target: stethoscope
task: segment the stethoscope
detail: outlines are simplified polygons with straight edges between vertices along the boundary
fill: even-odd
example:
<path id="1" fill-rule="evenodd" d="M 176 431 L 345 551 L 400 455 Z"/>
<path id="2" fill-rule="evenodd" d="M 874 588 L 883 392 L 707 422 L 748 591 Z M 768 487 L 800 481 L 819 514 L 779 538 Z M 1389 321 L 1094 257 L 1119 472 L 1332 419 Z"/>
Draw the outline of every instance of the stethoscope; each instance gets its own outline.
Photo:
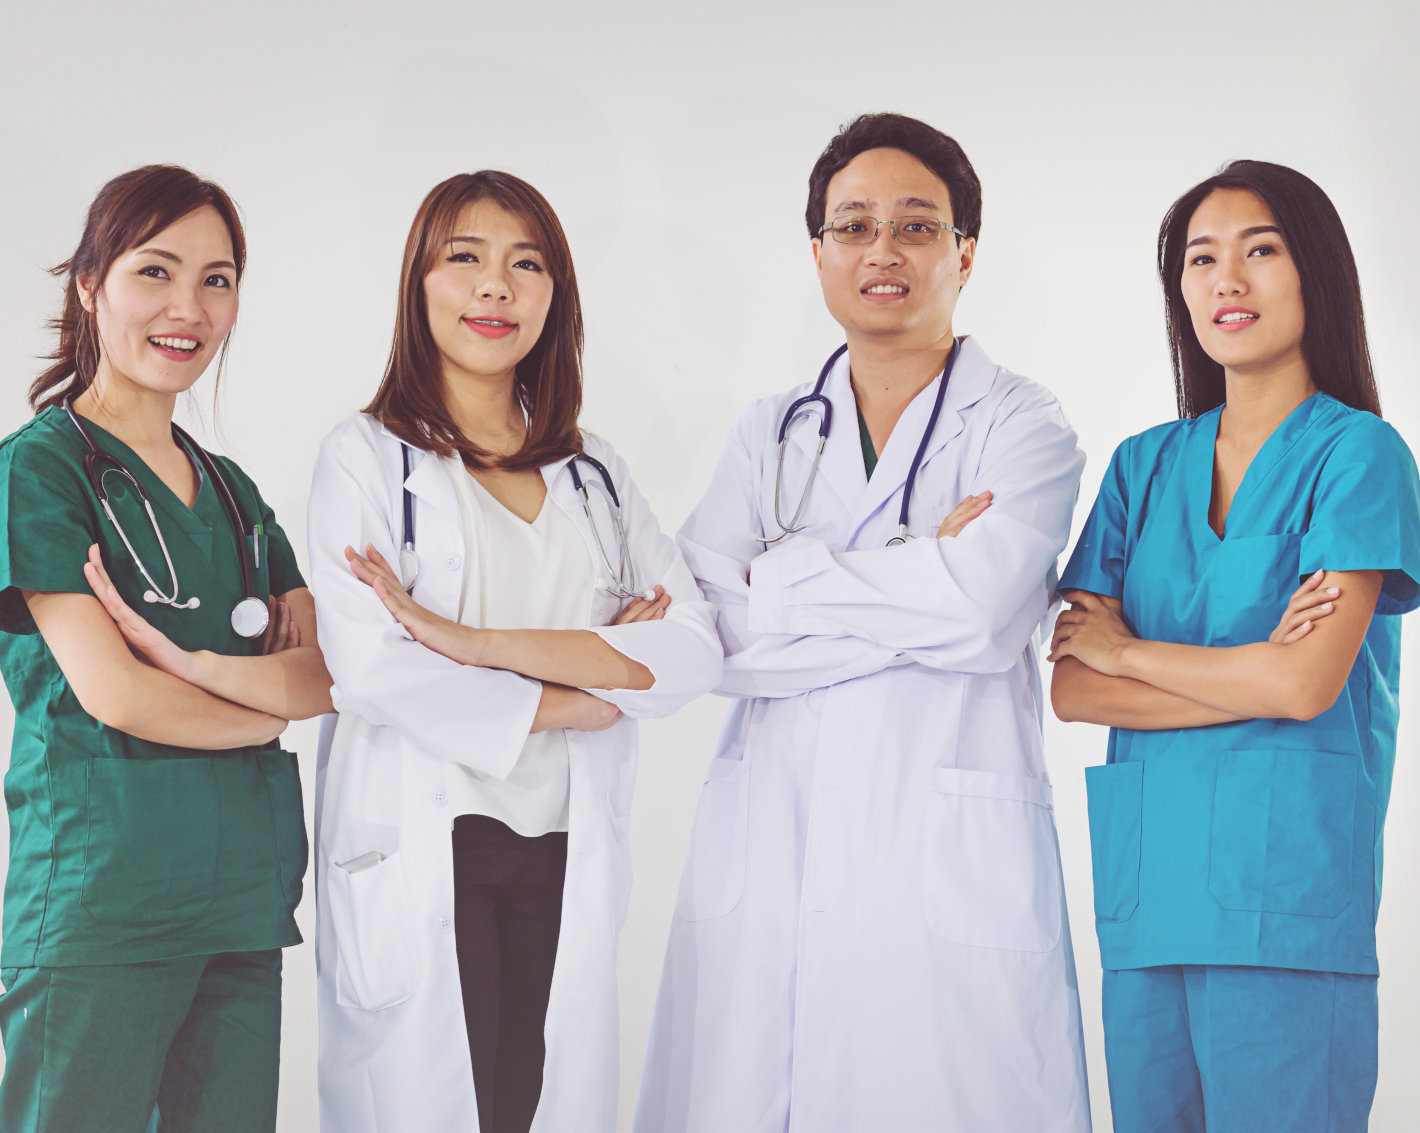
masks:
<path id="1" fill-rule="evenodd" d="M 638 588 L 634 567 L 623 522 L 621 505 L 611 475 L 603 463 L 585 454 L 575 454 L 567 464 L 607 576 L 596 579 L 596 588 L 623 599 L 640 598 L 648 601 L 654 599 L 654 590 Z M 588 487 L 577 469 L 578 460 L 588 464 L 599 474 L 600 484 L 593 481 L 590 486 L 596 488 L 606 499 L 616 533 L 619 565 L 614 565 L 593 515 Z M 410 593 L 419 574 L 419 559 L 415 548 L 413 495 L 406 486 L 403 492 L 403 519 L 401 544 L 399 554 L 400 578 Z M 412 452 L 408 444 L 402 444 L 404 479 L 408 480 L 412 467 Z"/>
<path id="2" fill-rule="evenodd" d="M 178 601 L 180 588 L 174 565 L 147 492 L 120 458 L 99 448 L 73 407 L 70 399 L 62 406 L 89 449 L 84 458 L 85 474 L 104 512 L 118 534 L 148 588 L 142 596 L 145 603 L 166 605 L 179 610 L 197 610 L 201 601 L 195 595 L 184 601 Z M 270 619 L 267 603 L 255 595 L 254 574 L 259 564 L 260 523 L 251 528 L 253 552 L 249 560 L 244 540 L 245 527 L 239 507 L 215 460 L 175 423 L 171 424 L 173 435 L 194 454 L 217 490 L 237 542 L 244 595 L 233 607 L 229 618 L 233 631 L 242 638 L 255 638 L 266 631 Z M 171 594 L 165 593 L 148 571 L 112 509 L 104 483 L 105 476 L 114 472 L 124 477 L 139 495 L 163 556 L 172 587 Z"/>
<path id="3" fill-rule="evenodd" d="M 832 405 L 822 391 L 827 379 L 835 364 L 849 348 L 844 344 L 832 353 L 822 368 L 812 392 L 792 402 L 784 414 L 777 434 L 778 448 L 774 493 L 774 517 L 780 533 L 773 537 L 757 535 L 752 538 L 767 545 L 804 529 L 809 525 L 800 521 L 814 482 L 822 453 L 831 429 Z M 817 445 L 800 498 L 787 524 L 782 517 L 781 490 L 785 450 L 789 430 L 800 416 L 813 415 L 816 410 L 820 419 Z M 938 420 L 951 374 L 959 356 L 962 339 L 958 337 L 948 358 L 927 424 L 911 464 L 903 490 L 897 534 L 887 540 L 886 546 L 904 545 L 912 538 L 907 531 L 908 516 L 915 479 Z"/>

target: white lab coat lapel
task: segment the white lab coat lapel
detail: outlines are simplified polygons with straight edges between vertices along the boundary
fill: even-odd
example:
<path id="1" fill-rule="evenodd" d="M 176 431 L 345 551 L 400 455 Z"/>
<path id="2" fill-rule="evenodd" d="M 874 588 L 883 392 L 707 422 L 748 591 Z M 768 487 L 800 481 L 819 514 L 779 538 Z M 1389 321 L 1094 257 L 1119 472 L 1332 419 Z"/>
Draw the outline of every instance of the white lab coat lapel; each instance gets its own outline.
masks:
<path id="1" fill-rule="evenodd" d="M 940 374 L 913 399 L 896 424 L 872 477 L 853 512 L 852 532 L 854 542 L 865 527 L 885 506 L 891 505 L 891 530 L 896 533 L 901 497 L 914 458 L 931 415 L 941 379 Z M 913 504 L 926 500 L 920 483 L 932 459 L 941 454 L 962 431 L 964 424 L 961 412 L 981 399 L 990 387 L 996 367 L 968 336 L 958 348 L 961 353 L 952 371 L 940 414 L 924 452 L 913 494 Z"/>
<path id="2" fill-rule="evenodd" d="M 820 493 L 826 487 L 839 501 L 842 514 L 854 512 L 867 484 L 858 436 L 857 407 L 851 385 L 849 356 L 845 353 L 834 365 L 822 391 L 832 405 L 832 423 L 814 484 L 799 522 L 812 526 L 829 523 L 833 514 Z M 796 506 L 819 440 L 819 415 L 816 409 L 796 422 L 790 431 L 791 447 L 798 449 L 801 455 L 798 469 L 786 460 L 781 506 L 786 523 Z M 771 464 L 769 487 L 773 488 L 773 468 Z"/>
<path id="3" fill-rule="evenodd" d="M 426 607 L 444 616 L 457 620 L 464 577 L 464 561 L 467 551 L 462 519 L 453 487 L 439 457 L 433 453 L 413 448 L 411 471 L 401 487 L 413 494 L 415 543 L 420 565 L 412 596 Z M 397 515 L 402 518 L 402 500 Z M 396 530 L 396 541 L 402 533 Z"/>

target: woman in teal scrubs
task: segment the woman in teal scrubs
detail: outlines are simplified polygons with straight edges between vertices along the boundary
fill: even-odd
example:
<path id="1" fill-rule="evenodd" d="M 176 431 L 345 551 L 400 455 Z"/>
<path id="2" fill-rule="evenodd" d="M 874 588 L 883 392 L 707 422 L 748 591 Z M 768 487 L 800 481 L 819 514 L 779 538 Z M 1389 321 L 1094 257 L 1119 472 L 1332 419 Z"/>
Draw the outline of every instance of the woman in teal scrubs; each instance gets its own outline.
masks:
<path id="1" fill-rule="evenodd" d="M 231 460 L 206 456 L 171 424 L 174 402 L 223 350 L 236 316 L 245 240 L 233 203 L 220 188 L 176 167 L 150 166 L 119 176 L 99 191 L 68 273 L 55 362 L 30 388 L 34 418 L 0 443 L 0 664 L 17 716 L 5 789 L 11 837 L 4 906 L 0 1032 L 7 1056 L 0 1088 L 0 1128 L 18 1131 L 187 1131 L 264 1132 L 275 1128 L 281 949 L 300 940 L 292 915 L 300 897 L 306 845 L 295 757 L 275 743 L 288 721 L 330 710 L 328 677 L 315 641 L 314 612 L 289 543 L 251 480 Z"/>
<path id="2" fill-rule="evenodd" d="M 1158 246 L 1181 418 L 1128 439 L 1117 449 L 1061 584 L 1072 606 L 1059 618 L 1053 644 L 1053 701 L 1060 718 L 1111 724 L 1107 763 L 1087 770 L 1097 926 L 1104 972 L 1105 1042 L 1116 1131 L 1364 1131 L 1375 1087 L 1377 1021 L 1375 923 L 1380 891 L 1381 838 L 1395 754 L 1400 616 L 1420 603 L 1420 490 L 1412 453 L 1380 413 L 1368 357 L 1355 264 L 1338 215 L 1319 187 L 1291 168 L 1240 160 L 1183 195 L 1164 219 Z"/>

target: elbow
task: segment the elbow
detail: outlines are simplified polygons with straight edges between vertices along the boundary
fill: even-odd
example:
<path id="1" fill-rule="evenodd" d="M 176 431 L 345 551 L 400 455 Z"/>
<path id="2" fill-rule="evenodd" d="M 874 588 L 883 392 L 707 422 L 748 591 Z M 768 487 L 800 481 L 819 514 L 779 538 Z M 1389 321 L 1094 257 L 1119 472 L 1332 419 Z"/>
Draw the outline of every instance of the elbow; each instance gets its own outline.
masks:
<path id="1" fill-rule="evenodd" d="M 1055 663 L 1050 688 L 1051 707 L 1058 720 L 1065 723 L 1081 722 L 1084 718 L 1079 705 L 1079 690 L 1074 685 L 1072 669 L 1080 663 L 1073 658 L 1067 657 Z"/>
<path id="2" fill-rule="evenodd" d="M 141 706 L 149 701 L 141 694 L 130 674 L 121 672 L 100 682 L 72 687 L 81 710 L 101 724 L 118 731 L 132 734 L 143 714 Z"/>
<path id="3" fill-rule="evenodd" d="M 1334 687 L 1329 683 L 1325 684 L 1309 682 L 1293 691 L 1280 715 L 1301 722 L 1310 721 L 1320 716 L 1332 708 L 1338 699 L 1344 686 Z"/>

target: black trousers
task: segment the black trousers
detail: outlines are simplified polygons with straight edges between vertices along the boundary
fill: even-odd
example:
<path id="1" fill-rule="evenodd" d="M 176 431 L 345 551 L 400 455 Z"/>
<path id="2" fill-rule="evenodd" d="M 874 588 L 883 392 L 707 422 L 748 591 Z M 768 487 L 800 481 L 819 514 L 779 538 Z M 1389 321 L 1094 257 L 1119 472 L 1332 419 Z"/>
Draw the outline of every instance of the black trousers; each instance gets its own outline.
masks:
<path id="1" fill-rule="evenodd" d="M 567 853 L 566 832 L 525 838 L 495 819 L 477 814 L 456 817 L 453 829 L 454 912 L 457 955 L 481 1133 L 528 1133 L 541 1093 L 545 1054 L 544 1027 L 559 932 Z"/>

